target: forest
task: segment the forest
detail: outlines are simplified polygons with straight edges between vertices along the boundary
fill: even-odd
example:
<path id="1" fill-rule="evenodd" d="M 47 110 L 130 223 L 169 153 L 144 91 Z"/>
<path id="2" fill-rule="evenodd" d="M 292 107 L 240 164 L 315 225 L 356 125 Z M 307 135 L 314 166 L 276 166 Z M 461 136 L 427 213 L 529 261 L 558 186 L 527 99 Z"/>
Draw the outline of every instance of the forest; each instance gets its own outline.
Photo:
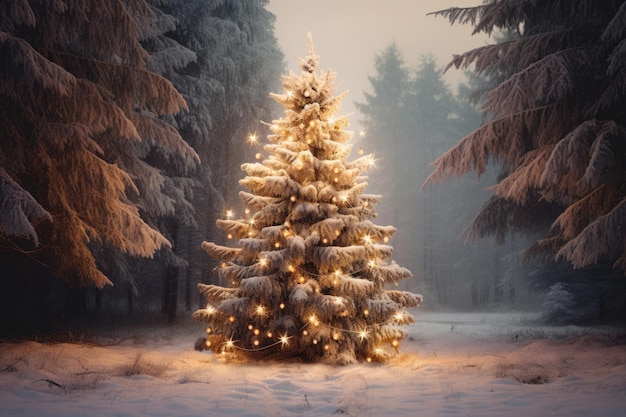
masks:
<path id="1" fill-rule="evenodd" d="M 238 209 L 243 164 L 258 159 L 252 140 L 269 135 L 268 123 L 278 118 L 282 109 L 269 94 L 280 92 L 285 58 L 274 33 L 274 17 L 267 9 L 268 0 L 137 0 L 69 1 L 9 0 L 1 2 L 0 37 L 0 266 L 3 282 L 0 294 L 0 338 L 45 332 L 86 322 L 148 317 L 170 325 L 205 304 L 197 285 L 225 285 L 218 261 L 208 256 L 202 242 L 225 243 L 230 239 L 215 221 L 228 219 L 232 208 Z M 626 315 L 626 148 L 626 1 L 553 0 L 544 2 L 522 1 L 505 8 L 502 1 L 486 1 L 480 6 L 442 10 L 432 14 L 491 35 L 492 43 L 458 54 L 443 68 L 425 53 L 416 68 L 407 65 L 398 46 L 392 42 L 372 58 L 375 69 L 363 102 L 357 103 L 368 149 L 375 149 L 378 167 L 369 173 L 369 191 L 383 196 L 375 223 L 395 226 L 393 259 L 413 273 L 398 286 L 424 295 L 424 310 L 498 311 L 504 309 L 540 311 L 548 324 L 623 322 Z M 443 71 L 465 71 L 465 81 L 454 90 L 442 80 Z"/>

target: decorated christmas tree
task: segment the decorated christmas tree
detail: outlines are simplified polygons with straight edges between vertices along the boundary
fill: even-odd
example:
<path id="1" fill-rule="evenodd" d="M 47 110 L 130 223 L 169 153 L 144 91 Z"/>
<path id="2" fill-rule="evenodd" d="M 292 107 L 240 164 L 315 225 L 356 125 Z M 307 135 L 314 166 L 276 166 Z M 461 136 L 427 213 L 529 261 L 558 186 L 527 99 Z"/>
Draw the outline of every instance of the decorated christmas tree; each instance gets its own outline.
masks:
<path id="1" fill-rule="evenodd" d="M 408 292 L 384 289 L 412 276 L 411 272 L 390 260 L 393 248 L 387 243 L 397 229 L 391 226 L 378 226 L 369 219 L 376 217 L 375 206 L 383 197 L 364 193 L 367 186 L 366 172 L 373 164 L 373 155 L 360 156 L 349 162 L 351 132 L 344 130 L 348 125 L 347 117 L 334 117 L 345 94 L 334 96 L 334 72 L 321 73 L 310 34 L 308 40 L 308 56 L 300 61 L 301 75 L 291 73 L 283 78 L 284 93 L 271 96 L 285 108 L 284 116 L 271 124 L 268 142 L 256 156 L 260 162 L 243 164 L 242 169 L 247 175 L 239 183 L 249 190 L 240 192 L 243 208 L 241 218 L 235 220 L 231 210 L 217 224 L 237 246 L 232 247 L 203 242 L 203 247 L 209 255 L 221 261 L 219 272 L 232 286 L 198 285 L 208 304 L 194 313 L 194 318 L 207 323 L 207 337 L 200 340 L 196 348 L 211 350 L 229 357 L 274 358 L 298 357 L 305 360 L 344 364 L 359 361 L 383 361 L 393 354 L 406 334 L 398 326 L 414 323 L 413 317 L 406 309 L 420 305 L 423 296 Z"/>

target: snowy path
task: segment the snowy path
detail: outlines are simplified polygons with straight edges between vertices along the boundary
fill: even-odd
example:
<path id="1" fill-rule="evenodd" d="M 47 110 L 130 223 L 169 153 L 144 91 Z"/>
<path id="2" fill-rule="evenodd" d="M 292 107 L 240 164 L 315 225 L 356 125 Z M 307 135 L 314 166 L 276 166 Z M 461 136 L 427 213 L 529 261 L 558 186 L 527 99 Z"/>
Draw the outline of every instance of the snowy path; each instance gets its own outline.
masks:
<path id="1" fill-rule="evenodd" d="M 601 338 L 585 336 L 545 339 L 537 336 L 554 335 L 554 330 L 531 328 L 512 324 L 502 315 L 424 314 L 424 321 L 408 328 L 412 339 L 403 343 L 400 356 L 387 364 L 361 364 L 342 367 L 303 363 L 239 364 L 222 363 L 216 355 L 191 350 L 196 335 L 166 337 L 149 345 L 136 338 L 108 347 L 74 344 L 0 343 L 0 416 L 331 416 L 553 416 L 623 416 L 626 409 L 626 346 L 607 343 L 612 334 L 610 330 Z M 561 329 L 568 337 L 580 333 L 580 329 Z"/>

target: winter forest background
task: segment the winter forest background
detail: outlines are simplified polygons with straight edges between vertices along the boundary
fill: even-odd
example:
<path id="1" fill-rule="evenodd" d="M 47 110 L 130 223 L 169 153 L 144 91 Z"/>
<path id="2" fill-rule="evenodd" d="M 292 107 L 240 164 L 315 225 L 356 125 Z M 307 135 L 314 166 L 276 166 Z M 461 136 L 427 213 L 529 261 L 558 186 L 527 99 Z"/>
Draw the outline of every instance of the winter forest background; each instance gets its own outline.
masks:
<path id="1" fill-rule="evenodd" d="M 11 336 L 94 320 L 152 317 L 172 323 L 181 315 L 188 316 L 202 303 L 196 283 L 219 283 L 212 259 L 201 250 L 201 241 L 225 242 L 226 238 L 214 223 L 238 202 L 240 164 L 253 160 L 256 150 L 245 142 L 249 135 L 267 136 L 267 125 L 280 113 L 268 93 L 279 91 L 286 60 L 273 32 L 274 18 L 263 0 L 108 0 L 97 3 L 77 0 L 62 2 L 11 0 L 1 2 L 0 37 L 0 228 L 2 287 L 0 294 L 0 336 Z M 395 225 L 394 259 L 415 275 L 402 288 L 424 294 L 423 309 L 487 310 L 506 308 L 541 311 L 550 323 L 623 321 L 625 311 L 626 229 L 625 177 L 626 2 L 544 1 L 498 2 L 487 0 L 481 6 L 444 10 L 437 15 L 492 35 L 488 44 L 454 57 L 447 71 L 466 70 L 465 82 L 451 88 L 442 78 L 442 67 L 427 53 L 414 69 L 405 64 L 402 50 L 393 42 L 371 59 L 376 63 L 364 101 L 356 103 L 365 134 L 355 133 L 355 141 L 377 157 L 377 169 L 370 171 L 369 190 L 383 195 L 377 223 Z"/>

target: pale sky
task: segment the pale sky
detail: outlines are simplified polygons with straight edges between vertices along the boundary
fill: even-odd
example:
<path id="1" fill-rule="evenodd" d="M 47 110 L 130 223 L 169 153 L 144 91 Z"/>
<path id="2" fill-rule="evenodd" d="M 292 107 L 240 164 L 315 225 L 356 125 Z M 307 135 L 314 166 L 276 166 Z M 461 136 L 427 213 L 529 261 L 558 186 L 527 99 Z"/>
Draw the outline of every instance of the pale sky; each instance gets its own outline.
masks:
<path id="1" fill-rule="evenodd" d="M 483 35 L 471 35 L 472 29 L 469 25 L 452 25 L 442 17 L 427 16 L 427 13 L 452 7 L 466 7 L 480 4 L 481 0 L 271 0 L 267 9 L 276 15 L 275 33 L 290 70 L 299 73 L 298 58 L 307 55 L 307 32 L 312 32 L 316 55 L 320 55 L 320 66 L 322 70 L 332 69 L 336 73 L 337 94 L 346 90 L 350 93 L 342 102 L 341 115 L 353 113 L 349 118 L 351 123 L 350 130 L 358 131 L 360 115 L 353 105 L 354 101 L 363 102 L 363 91 L 371 91 L 368 76 L 375 74 L 374 63 L 375 55 L 383 51 L 394 40 L 403 53 L 407 66 L 417 68 L 419 55 L 428 53 L 435 56 L 438 66 L 443 68 L 451 59 L 453 54 L 458 54 L 485 44 L 489 40 Z M 455 93 L 458 80 L 462 77 L 462 72 L 451 68 L 444 78 Z"/>

